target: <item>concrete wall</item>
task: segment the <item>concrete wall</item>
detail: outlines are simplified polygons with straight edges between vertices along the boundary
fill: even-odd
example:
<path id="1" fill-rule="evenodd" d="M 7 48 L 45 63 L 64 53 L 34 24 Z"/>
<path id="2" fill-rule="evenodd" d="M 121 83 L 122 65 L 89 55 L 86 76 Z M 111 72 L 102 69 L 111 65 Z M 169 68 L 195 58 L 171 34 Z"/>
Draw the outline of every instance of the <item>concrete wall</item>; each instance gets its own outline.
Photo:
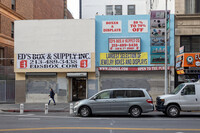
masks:
<path id="1" fill-rule="evenodd" d="M 165 10 L 165 4 L 166 6 L 165 1 L 166 0 L 151 0 L 152 6 L 152 10 Z M 168 0 L 167 1 L 167 10 L 171 10 L 170 11 L 171 14 L 175 14 L 175 3 L 178 3 L 176 2 L 181 0 Z M 178 11 L 179 13 L 179 10 L 176 9 L 176 13 Z M 180 9 L 182 8 L 181 6 Z M 185 0 L 182 0 L 183 1 Z M 181 4 L 182 6 L 182 3 Z"/>
<path id="2" fill-rule="evenodd" d="M 122 5 L 122 15 L 127 15 L 127 6 L 130 5 L 135 5 L 136 9 L 136 14 L 149 14 L 150 6 L 150 1 L 148 0 L 82 0 L 82 18 L 84 19 L 91 18 L 95 18 L 96 13 L 98 12 L 99 15 L 106 15 L 106 5 Z"/>
<path id="3" fill-rule="evenodd" d="M 15 72 L 71 72 L 94 72 L 95 70 L 95 20 L 28 20 L 24 21 L 16 21 L 15 24 Z M 16 66 L 16 54 L 19 53 L 83 53 L 86 52 L 91 53 L 91 68 L 89 69 L 17 69 Z"/>

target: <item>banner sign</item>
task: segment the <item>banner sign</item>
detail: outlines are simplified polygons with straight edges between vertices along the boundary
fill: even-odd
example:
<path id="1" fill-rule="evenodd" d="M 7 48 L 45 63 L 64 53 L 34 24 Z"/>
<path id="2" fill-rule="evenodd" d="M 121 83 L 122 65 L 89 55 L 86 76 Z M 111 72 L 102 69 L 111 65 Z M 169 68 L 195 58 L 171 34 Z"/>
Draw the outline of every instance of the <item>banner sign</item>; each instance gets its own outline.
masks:
<path id="1" fill-rule="evenodd" d="M 116 21 L 112 20 L 114 21 L 102 21 L 102 32 L 105 33 L 121 33 L 122 32 L 121 23 L 122 25 L 121 21 L 117 20 Z"/>
<path id="2" fill-rule="evenodd" d="M 140 38 L 121 38 L 123 39 L 117 38 L 109 38 L 109 51 L 137 51 L 141 50 L 140 45 Z"/>
<path id="3" fill-rule="evenodd" d="M 148 20 L 129 20 L 128 23 L 128 32 L 131 33 L 139 33 L 148 32 Z"/>
<path id="4" fill-rule="evenodd" d="M 170 32 L 169 27 L 170 29 L 170 11 L 167 12 L 167 34 L 165 32 L 165 26 L 166 28 L 165 19 L 165 10 L 157 10 L 155 11 L 151 11 L 150 30 L 151 48 L 151 64 L 161 64 L 165 63 L 165 56 L 162 55 L 165 54 L 165 35 L 167 35 L 167 51 L 168 57 L 170 53 L 170 35 L 169 37 Z M 168 64 L 169 62 L 169 57 L 168 58 Z M 155 55 L 156 53 L 156 57 Z"/>
<path id="5" fill-rule="evenodd" d="M 91 68 L 91 53 L 52 53 L 34 54 L 29 54 L 21 53 L 17 55 L 17 68 L 22 69 L 48 69 L 65 68 Z"/>
<path id="6" fill-rule="evenodd" d="M 185 53 L 178 55 L 176 58 L 176 68 L 188 67 L 192 68 L 190 67 L 200 67 L 200 53 Z"/>
<path id="7" fill-rule="evenodd" d="M 135 53 L 131 52 L 133 53 L 100 53 L 100 65 L 103 66 L 130 66 L 134 65 L 135 66 L 144 65 L 148 65 L 148 53 L 146 52 L 133 52 Z"/>
<path id="8" fill-rule="evenodd" d="M 98 70 L 101 71 L 152 71 L 165 70 L 165 67 L 99 67 Z M 170 70 L 170 69 L 169 65 L 167 69 Z"/>

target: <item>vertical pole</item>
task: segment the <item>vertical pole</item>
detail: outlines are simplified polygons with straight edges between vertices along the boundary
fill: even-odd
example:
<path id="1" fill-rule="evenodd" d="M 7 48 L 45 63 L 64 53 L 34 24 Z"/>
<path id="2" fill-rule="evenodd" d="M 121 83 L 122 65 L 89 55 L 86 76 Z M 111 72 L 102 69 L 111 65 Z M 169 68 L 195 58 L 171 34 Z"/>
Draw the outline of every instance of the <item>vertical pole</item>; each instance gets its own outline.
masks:
<path id="1" fill-rule="evenodd" d="M 20 114 L 23 114 L 24 112 L 24 104 L 20 104 Z"/>
<path id="2" fill-rule="evenodd" d="M 45 104 L 45 114 L 48 114 L 48 104 Z"/>
<path id="3" fill-rule="evenodd" d="M 165 96 L 167 93 L 168 85 L 168 81 L 167 68 L 168 59 L 167 58 L 167 0 L 164 1 L 166 1 L 165 4 L 166 4 L 165 7 Z"/>
<path id="4" fill-rule="evenodd" d="M 74 114 L 73 113 L 73 103 L 70 103 L 70 115 Z"/>

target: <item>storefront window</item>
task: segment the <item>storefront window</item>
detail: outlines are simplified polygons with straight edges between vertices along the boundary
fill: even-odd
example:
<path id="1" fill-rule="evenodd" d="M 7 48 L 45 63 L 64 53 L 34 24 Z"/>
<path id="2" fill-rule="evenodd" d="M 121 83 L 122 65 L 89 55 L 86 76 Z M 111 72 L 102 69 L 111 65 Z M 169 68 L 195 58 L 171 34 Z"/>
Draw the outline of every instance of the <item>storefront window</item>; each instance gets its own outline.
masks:
<path id="1" fill-rule="evenodd" d="M 200 36 L 181 36 L 180 41 L 181 42 L 181 46 L 184 46 L 184 52 L 199 52 L 200 50 L 200 44 L 199 46 L 200 42 Z"/>

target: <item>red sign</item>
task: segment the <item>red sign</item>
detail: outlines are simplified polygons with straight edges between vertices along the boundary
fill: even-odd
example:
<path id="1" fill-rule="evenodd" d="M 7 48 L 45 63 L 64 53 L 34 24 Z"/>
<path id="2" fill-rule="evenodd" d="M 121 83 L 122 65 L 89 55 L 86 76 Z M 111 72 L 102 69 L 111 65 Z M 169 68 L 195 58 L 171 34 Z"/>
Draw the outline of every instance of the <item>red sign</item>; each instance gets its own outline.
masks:
<path id="1" fill-rule="evenodd" d="M 137 33 L 148 32 L 148 20 L 129 20 L 128 23 L 128 32 L 131 33 Z"/>
<path id="2" fill-rule="evenodd" d="M 126 38 L 122 39 L 118 38 L 114 39 L 115 38 L 110 38 L 109 41 L 109 51 L 137 51 L 141 50 L 140 47 L 140 38 L 128 38 L 124 39 Z"/>
<path id="3" fill-rule="evenodd" d="M 99 67 L 98 70 L 101 71 L 154 71 L 165 70 L 165 67 Z M 170 70 L 170 66 L 169 65 L 167 69 Z"/>
<path id="4" fill-rule="evenodd" d="M 80 67 L 83 68 L 87 68 L 88 64 L 88 60 L 81 60 L 80 63 Z"/>
<path id="5" fill-rule="evenodd" d="M 27 68 L 27 60 L 23 60 L 21 61 L 20 62 L 20 68 Z"/>

